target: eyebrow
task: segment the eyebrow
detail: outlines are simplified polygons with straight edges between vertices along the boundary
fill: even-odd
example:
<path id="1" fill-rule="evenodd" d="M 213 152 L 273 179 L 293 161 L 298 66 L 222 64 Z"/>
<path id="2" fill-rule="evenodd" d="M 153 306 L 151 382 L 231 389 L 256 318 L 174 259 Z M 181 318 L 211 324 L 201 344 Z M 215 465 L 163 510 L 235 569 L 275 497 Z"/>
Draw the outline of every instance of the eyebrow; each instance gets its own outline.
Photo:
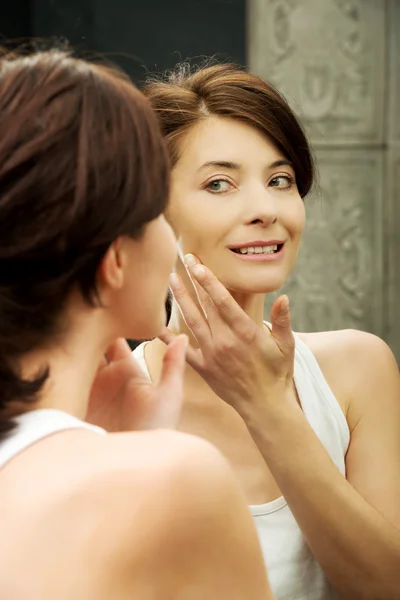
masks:
<path id="1" fill-rule="evenodd" d="M 212 166 L 213 167 L 218 167 L 227 169 L 232 170 L 240 170 L 242 166 L 237 163 L 226 161 L 208 161 L 201 166 L 199 170 Z"/>
<path id="2" fill-rule="evenodd" d="M 239 170 L 243 167 L 240 164 L 228 161 L 209 161 L 200 166 L 199 170 L 209 167 L 217 167 L 224 168 L 230 170 Z M 293 163 L 286 159 L 280 159 L 268 165 L 268 169 L 276 168 L 282 166 L 289 166 L 293 169 Z"/>

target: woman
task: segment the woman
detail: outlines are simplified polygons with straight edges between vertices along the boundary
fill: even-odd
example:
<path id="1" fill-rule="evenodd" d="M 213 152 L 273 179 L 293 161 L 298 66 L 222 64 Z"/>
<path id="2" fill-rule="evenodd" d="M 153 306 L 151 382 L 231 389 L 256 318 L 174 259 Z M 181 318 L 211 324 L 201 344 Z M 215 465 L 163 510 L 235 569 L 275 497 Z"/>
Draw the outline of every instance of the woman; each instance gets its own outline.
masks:
<path id="1" fill-rule="evenodd" d="M 248 509 L 226 462 L 210 445 L 189 435 L 162 432 L 102 434 L 106 431 L 84 423 L 92 387 L 94 396 L 89 413 L 119 432 L 123 421 L 129 428 L 171 426 L 179 413 L 186 339 L 180 338 L 166 355 L 159 386 L 153 388 L 139 368 L 130 367 L 130 378 L 124 389 L 116 389 L 117 381 L 124 373 L 124 344 L 114 341 L 121 336 L 157 336 L 165 322 L 164 300 L 176 254 L 174 237 L 162 214 L 167 202 L 169 180 L 168 161 L 156 119 L 145 99 L 118 70 L 72 58 L 68 53 L 54 50 L 24 55 L 3 55 L 0 61 L 0 503 L 1 511 L 0 598 L 12 600 L 87 600 L 236 598 L 271 599 L 259 546 Z M 103 400 L 114 394 L 118 403 L 113 409 Z M 102 364 L 108 348 L 108 363 Z"/>
<path id="2" fill-rule="evenodd" d="M 306 137 L 288 105 L 274 88 L 257 77 L 226 64 L 202 67 L 192 74 L 183 66 L 163 79 L 150 81 L 144 90 L 159 118 L 172 162 L 172 190 L 167 215 L 177 237 L 180 259 L 170 283 L 174 298 L 169 328 L 159 339 L 138 347 L 134 354 L 155 383 L 158 379 L 166 346 L 176 334 L 185 333 L 190 337 L 184 386 L 184 401 L 178 429 L 210 440 L 228 458 L 241 483 L 256 522 L 273 592 L 278 600 L 324 600 L 338 594 L 343 598 L 394 600 L 400 596 L 400 395 L 398 368 L 388 347 L 378 338 L 355 330 L 292 335 L 287 297 L 280 297 L 272 307 L 271 326 L 263 322 L 264 294 L 280 289 L 295 264 L 305 220 L 304 200 L 313 182 L 313 163 Z"/>

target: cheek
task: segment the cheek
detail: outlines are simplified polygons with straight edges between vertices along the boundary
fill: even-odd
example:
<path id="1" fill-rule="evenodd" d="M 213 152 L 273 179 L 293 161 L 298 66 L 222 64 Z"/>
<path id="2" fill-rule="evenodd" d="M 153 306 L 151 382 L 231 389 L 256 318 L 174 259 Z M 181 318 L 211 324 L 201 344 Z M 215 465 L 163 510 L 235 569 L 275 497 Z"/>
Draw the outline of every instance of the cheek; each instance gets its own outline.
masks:
<path id="1" fill-rule="evenodd" d="M 299 233 L 302 234 L 304 230 L 306 221 L 306 215 L 305 211 L 304 204 L 302 203 L 299 209 L 298 220 L 297 219 Z"/>
<path id="2" fill-rule="evenodd" d="M 210 230 L 209 216 L 195 203 L 191 203 L 189 208 L 188 203 L 175 203 L 168 212 L 167 218 L 177 238 L 179 253 L 196 252 L 209 246 Z"/>
<path id="3" fill-rule="evenodd" d="M 293 236 L 301 236 L 304 230 L 305 226 L 305 220 L 306 216 L 304 203 L 301 199 L 293 205 L 287 207 L 287 211 L 285 220 L 288 228 Z"/>

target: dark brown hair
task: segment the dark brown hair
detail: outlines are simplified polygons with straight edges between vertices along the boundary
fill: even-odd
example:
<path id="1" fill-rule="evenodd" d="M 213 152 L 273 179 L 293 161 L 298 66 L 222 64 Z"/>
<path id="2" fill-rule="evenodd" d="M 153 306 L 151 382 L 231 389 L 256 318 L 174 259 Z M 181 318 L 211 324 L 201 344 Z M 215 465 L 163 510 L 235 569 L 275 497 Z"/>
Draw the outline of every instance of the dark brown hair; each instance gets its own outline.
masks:
<path id="1" fill-rule="evenodd" d="M 66 51 L 51 50 L 25 55 L 3 52 L 0 58 L 0 418 L 0 437 L 14 425 L 5 415 L 11 401 L 27 402 L 36 400 L 50 371 L 46 367 L 32 380 L 23 380 L 19 367 L 20 356 L 50 341 L 60 330 L 60 317 L 72 290 L 78 288 L 87 302 L 97 305 L 96 282 L 98 266 L 111 243 L 121 235 L 140 236 L 145 225 L 163 212 L 167 203 L 169 183 L 169 162 L 157 121 L 147 101 L 123 73 L 110 66 L 95 64 L 74 57 Z"/>
<path id="2" fill-rule="evenodd" d="M 179 158 L 180 141 L 193 126 L 210 115 L 214 115 L 239 120 L 258 129 L 269 137 L 292 164 L 296 174 L 297 186 L 302 197 L 306 196 L 312 186 L 314 175 L 314 166 L 311 151 L 302 127 L 284 98 L 272 85 L 232 64 L 205 65 L 192 71 L 186 63 L 177 66 L 174 70 L 158 78 L 151 78 L 143 89 L 157 114 L 165 137 L 173 166 Z"/>

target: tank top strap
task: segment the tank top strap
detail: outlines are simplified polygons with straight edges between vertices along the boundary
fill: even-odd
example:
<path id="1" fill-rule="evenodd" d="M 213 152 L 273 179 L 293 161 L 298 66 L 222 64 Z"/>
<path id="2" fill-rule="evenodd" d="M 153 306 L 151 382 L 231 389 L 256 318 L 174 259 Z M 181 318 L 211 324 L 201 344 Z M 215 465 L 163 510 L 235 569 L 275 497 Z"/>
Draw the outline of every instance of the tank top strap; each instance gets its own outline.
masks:
<path id="1" fill-rule="evenodd" d="M 135 348 L 132 352 L 132 354 L 146 375 L 150 378 L 150 375 L 148 367 L 145 358 L 145 349 L 146 345 L 150 342 L 143 342 Z"/>
<path id="2" fill-rule="evenodd" d="M 39 409 L 27 412 L 15 418 L 16 426 L 0 444 L 0 468 L 15 456 L 38 441 L 55 433 L 71 429 L 83 429 L 95 432 L 99 434 L 106 434 L 107 432 L 103 429 L 85 422 L 71 415 L 60 410 L 52 409 Z"/>
<path id="3" fill-rule="evenodd" d="M 319 365 L 314 355 L 308 346 L 302 341 L 298 335 L 294 334 L 296 347 L 295 374 L 295 382 L 302 390 L 302 400 L 303 410 L 307 413 L 318 411 L 320 413 L 322 409 L 326 410 L 337 425 L 340 433 L 343 452 L 346 453 L 350 440 L 350 431 L 344 414 L 336 398 L 327 382 Z"/>
<path id="4" fill-rule="evenodd" d="M 350 431 L 344 414 L 336 398 L 327 382 L 319 365 L 314 355 L 307 345 L 303 342 L 298 334 L 294 333 L 295 343 L 294 381 L 302 409 L 308 421 L 318 436 L 322 440 L 332 436 L 333 430 L 329 423 L 334 425 L 334 430 L 339 433 L 341 449 L 345 455 L 350 441 Z M 270 328 L 270 323 L 264 323 Z"/>

